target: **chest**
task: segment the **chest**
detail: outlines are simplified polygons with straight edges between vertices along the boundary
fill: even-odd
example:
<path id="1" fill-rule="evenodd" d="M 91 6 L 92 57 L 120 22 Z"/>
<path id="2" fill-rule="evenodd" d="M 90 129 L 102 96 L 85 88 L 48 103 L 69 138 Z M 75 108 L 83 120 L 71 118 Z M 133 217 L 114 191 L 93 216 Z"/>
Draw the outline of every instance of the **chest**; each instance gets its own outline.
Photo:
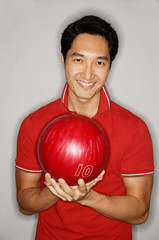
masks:
<path id="1" fill-rule="evenodd" d="M 109 150 L 109 155 L 108 160 L 105 171 L 105 175 L 103 181 L 98 184 L 95 188 L 98 190 L 104 193 L 113 195 L 117 195 L 124 194 L 125 190 L 121 175 L 121 164 L 122 160 L 125 150 L 125 134 L 124 127 L 121 122 L 116 122 L 112 117 L 108 116 L 103 119 L 99 118 L 100 119 L 96 119 L 100 125 L 101 125 L 105 132 L 107 137 Z"/>

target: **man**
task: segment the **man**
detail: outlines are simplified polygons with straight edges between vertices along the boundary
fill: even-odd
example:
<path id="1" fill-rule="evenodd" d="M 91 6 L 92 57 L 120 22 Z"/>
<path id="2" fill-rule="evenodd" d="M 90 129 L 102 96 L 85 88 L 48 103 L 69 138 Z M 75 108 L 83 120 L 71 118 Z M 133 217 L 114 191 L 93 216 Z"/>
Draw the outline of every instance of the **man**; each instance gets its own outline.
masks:
<path id="1" fill-rule="evenodd" d="M 118 38 L 114 29 L 105 21 L 95 16 L 85 16 L 68 26 L 63 32 L 61 42 L 61 55 L 66 77 L 66 84 L 61 98 L 41 108 L 27 117 L 23 122 L 19 131 L 16 164 L 17 199 L 20 211 L 25 214 L 32 214 L 39 213 L 39 217 L 36 236 L 36 240 L 65 239 L 73 240 L 77 239 L 86 240 L 101 240 L 105 239 L 110 240 L 116 239 L 121 240 L 125 239 L 128 240 L 132 239 L 131 224 L 140 224 L 146 221 L 149 210 L 154 168 L 153 163 L 152 144 L 148 129 L 142 120 L 130 112 L 110 100 L 104 85 L 109 73 L 112 63 L 118 50 Z M 109 145 L 109 161 L 104 171 L 95 179 L 86 185 L 83 179 L 78 179 L 78 186 L 69 186 L 62 178 L 56 182 L 48 173 L 44 174 L 38 161 L 37 152 L 37 145 L 40 134 L 46 125 L 53 119 L 65 113 L 77 113 L 94 119 L 102 126 L 106 133 Z"/>

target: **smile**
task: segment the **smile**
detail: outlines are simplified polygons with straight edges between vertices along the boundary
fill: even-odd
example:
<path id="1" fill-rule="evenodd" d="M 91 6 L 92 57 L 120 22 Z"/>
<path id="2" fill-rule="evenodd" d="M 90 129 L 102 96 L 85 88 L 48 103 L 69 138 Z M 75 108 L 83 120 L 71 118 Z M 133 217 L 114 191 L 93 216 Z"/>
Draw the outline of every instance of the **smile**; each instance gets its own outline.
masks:
<path id="1" fill-rule="evenodd" d="M 90 87 L 94 85 L 94 84 L 96 84 L 91 82 L 91 83 L 86 82 L 88 83 L 78 80 L 76 81 L 81 85 L 85 87 Z"/>

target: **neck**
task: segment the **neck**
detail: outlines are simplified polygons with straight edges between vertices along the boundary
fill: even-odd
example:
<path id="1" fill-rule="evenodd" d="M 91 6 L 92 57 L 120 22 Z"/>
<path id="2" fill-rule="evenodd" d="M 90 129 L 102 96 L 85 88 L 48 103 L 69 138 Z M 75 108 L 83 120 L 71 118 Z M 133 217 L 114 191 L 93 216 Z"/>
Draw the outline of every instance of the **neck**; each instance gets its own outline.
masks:
<path id="1" fill-rule="evenodd" d="M 90 99 L 81 99 L 76 96 L 77 95 L 71 94 L 71 92 L 68 88 L 68 108 L 70 111 L 74 111 L 81 115 L 87 116 L 87 117 L 91 118 L 97 114 L 100 98 L 100 92 Z"/>

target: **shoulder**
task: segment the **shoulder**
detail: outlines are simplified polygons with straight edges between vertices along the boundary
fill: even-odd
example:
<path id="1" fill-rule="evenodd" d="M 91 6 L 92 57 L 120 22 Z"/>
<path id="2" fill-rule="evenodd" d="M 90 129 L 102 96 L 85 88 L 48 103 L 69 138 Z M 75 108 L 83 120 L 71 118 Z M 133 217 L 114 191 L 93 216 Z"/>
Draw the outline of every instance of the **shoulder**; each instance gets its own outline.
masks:
<path id="1" fill-rule="evenodd" d="M 60 115 L 60 111 L 61 99 L 58 99 L 54 101 L 50 103 L 49 103 L 46 105 L 41 107 L 35 111 L 31 113 L 27 116 L 26 116 L 21 125 L 21 128 L 24 129 L 29 132 L 41 132 L 44 127 L 51 121 L 56 117 Z"/>
<path id="2" fill-rule="evenodd" d="M 132 119 L 136 118 L 140 118 L 139 117 L 129 110 L 120 105 L 115 102 L 112 101 L 111 104 L 111 110 L 113 114 L 121 116 L 127 118 L 134 118 Z"/>
<path id="3" fill-rule="evenodd" d="M 144 123 L 144 121 L 138 116 L 131 111 L 114 102 L 111 102 L 111 111 L 112 117 L 117 118 L 119 122 L 120 121 L 122 121 L 123 122 L 135 124 L 135 123 L 142 122 Z"/>
<path id="4" fill-rule="evenodd" d="M 36 110 L 28 115 L 27 118 L 32 119 L 30 120 L 35 121 L 40 118 L 40 119 L 44 117 L 45 118 L 46 118 L 51 115 L 51 116 L 58 112 L 60 110 L 59 108 L 61 103 L 61 99 L 58 99 L 45 105 Z"/>
<path id="5" fill-rule="evenodd" d="M 147 134 L 149 134 L 149 130 L 147 126 L 147 125 L 144 120 L 132 112 L 114 102 L 112 102 L 111 105 L 111 110 L 112 120 L 113 120 L 115 124 L 117 124 L 120 129 L 128 135 L 130 133 L 143 134 L 147 132 Z"/>

